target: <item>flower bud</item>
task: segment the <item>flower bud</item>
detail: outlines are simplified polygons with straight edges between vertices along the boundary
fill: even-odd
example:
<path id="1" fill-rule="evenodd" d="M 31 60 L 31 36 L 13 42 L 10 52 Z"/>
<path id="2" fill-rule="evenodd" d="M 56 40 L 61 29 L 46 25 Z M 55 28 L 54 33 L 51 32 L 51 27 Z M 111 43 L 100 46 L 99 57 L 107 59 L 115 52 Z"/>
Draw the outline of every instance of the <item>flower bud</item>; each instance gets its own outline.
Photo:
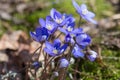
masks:
<path id="1" fill-rule="evenodd" d="M 91 50 L 88 51 L 89 55 L 87 55 L 87 57 L 90 61 L 94 61 L 96 59 L 97 55 L 97 53 L 95 51 Z"/>
<path id="2" fill-rule="evenodd" d="M 68 67 L 69 63 L 67 59 L 63 58 L 60 60 L 60 68 L 64 68 Z"/>

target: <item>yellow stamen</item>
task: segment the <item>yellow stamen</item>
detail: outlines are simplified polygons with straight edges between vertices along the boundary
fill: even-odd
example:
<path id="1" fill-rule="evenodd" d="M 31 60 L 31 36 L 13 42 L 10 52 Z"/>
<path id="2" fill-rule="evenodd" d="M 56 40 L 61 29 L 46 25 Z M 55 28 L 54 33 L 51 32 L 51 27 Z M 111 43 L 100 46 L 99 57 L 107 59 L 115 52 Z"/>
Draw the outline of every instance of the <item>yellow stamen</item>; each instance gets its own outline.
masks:
<path id="1" fill-rule="evenodd" d="M 53 50 L 53 53 L 58 54 L 58 52 L 55 48 L 55 50 Z"/>

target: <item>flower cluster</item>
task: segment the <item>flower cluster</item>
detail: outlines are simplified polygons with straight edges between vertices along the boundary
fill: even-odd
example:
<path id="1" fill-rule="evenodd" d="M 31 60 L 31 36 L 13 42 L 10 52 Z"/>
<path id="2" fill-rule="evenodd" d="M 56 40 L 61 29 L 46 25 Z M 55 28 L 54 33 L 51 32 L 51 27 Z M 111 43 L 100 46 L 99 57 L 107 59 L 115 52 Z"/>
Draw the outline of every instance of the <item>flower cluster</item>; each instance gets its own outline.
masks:
<path id="1" fill-rule="evenodd" d="M 90 50 L 85 52 L 84 50 L 87 50 L 85 49 L 91 42 L 91 38 L 88 34 L 84 32 L 82 28 L 76 28 L 75 22 L 75 18 L 70 14 L 70 15 L 63 13 L 65 14 L 61 14 L 60 12 L 53 8 L 50 12 L 50 15 L 47 16 L 46 19 L 42 19 L 42 18 L 39 19 L 40 27 L 36 28 L 35 32 L 30 32 L 30 36 L 36 41 L 40 43 L 45 43 L 44 52 L 46 52 L 48 56 L 54 57 L 63 55 L 64 53 L 67 49 L 69 46 L 69 52 L 66 54 L 68 55 L 72 53 L 72 55 L 76 58 L 86 58 L 90 60 L 90 61 L 94 61 L 97 56 L 97 53 L 94 51 Z M 75 8 L 77 12 L 80 16 L 82 18 L 86 20 L 87 21 L 91 22 L 95 24 L 97 24 L 98 23 L 94 20 L 93 19 L 95 15 L 93 12 L 87 10 L 87 6 L 84 4 L 83 4 L 79 6 L 75 1 L 76 0 L 72 0 L 73 5 Z M 61 58 L 59 62 L 60 62 L 60 68 L 64 67 L 68 67 L 69 63 L 69 58 L 64 56 L 64 58 Z M 52 39 L 50 38 L 56 33 L 54 32 L 58 31 L 64 34 L 64 41 L 61 41 L 61 39 L 59 39 L 59 37 Z"/>

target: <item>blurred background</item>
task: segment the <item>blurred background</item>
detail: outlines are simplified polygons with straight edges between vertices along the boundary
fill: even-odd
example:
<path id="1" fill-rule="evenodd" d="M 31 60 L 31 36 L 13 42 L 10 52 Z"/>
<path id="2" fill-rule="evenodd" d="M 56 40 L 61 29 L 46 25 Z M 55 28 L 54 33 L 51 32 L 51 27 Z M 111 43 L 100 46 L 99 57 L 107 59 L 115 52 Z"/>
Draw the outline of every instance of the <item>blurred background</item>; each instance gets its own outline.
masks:
<path id="1" fill-rule="evenodd" d="M 0 75 L 6 74 L 5 73 L 10 70 L 15 71 L 16 71 L 24 66 L 29 59 L 26 57 L 30 55 L 27 53 L 32 53 L 35 49 L 38 44 L 32 42 L 29 36 L 29 31 L 34 31 L 35 27 L 39 26 L 39 18 L 44 18 L 51 13 L 50 12 L 50 11 L 53 7 L 62 13 L 72 14 L 76 19 L 76 25 L 78 24 L 79 20 L 79 16 L 76 12 L 72 4 L 72 0 L 0 0 Z M 81 72 L 80 76 L 82 80 L 119 80 L 120 78 L 120 0 L 76 0 L 79 4 L 86 3 L 88 7 L 88 11 L 89 10 L 93 11 L 96 15 L 95 20 L 99 21 L 98 22 L 98 25 L 87 23 L 83 20 L 81 22 L 80 27 L 83 27 L 84 31 L 91 35 L 92 39 L 92 43 L 91 48 L 95 49 L 99 54 L 99 58 L 95 61 L 97 62 L 82 61 L 79 66 L 80 66 L 80 70 L 79 71 Z M 22 62 L 18 61 L 22 59 Z M 25 57 L 25 59 L 22 58 Z"/>

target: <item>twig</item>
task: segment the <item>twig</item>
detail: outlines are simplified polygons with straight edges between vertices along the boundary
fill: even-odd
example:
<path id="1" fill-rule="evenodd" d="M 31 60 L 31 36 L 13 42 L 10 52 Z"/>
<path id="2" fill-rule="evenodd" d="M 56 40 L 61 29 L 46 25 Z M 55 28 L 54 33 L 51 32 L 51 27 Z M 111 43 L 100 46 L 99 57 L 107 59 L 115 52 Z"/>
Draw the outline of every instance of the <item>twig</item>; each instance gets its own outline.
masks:
<path id="1" fill-rule="evenodd" d="M 44 72 L 49 64 L 52 60 L 53 58 L 54 60 L 55 56 L 51 58 L 45 66 L 42 72 L 40 73 L 42 73 L 40 77 L 41 80 L 42 80 L 42 78 L 44 77 L 43 73 L 44 75 Z M 42 76 L 43 75 L 43 77 Z"/>

